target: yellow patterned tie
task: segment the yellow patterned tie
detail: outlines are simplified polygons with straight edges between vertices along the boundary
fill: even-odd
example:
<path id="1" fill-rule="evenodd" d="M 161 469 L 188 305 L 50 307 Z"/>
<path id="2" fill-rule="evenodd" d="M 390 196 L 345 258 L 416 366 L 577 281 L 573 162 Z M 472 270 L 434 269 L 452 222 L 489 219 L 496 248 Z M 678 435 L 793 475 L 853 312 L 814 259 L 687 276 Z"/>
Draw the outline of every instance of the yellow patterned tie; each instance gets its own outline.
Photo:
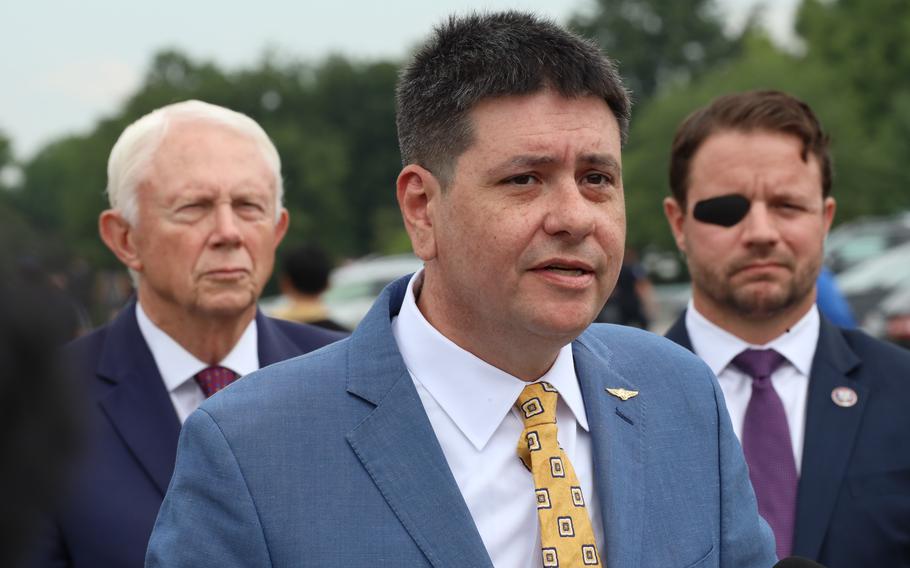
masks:
<path id="1" fill-rule="evenodd" d="M 516 405 L 523 416 L 525 427 L 517 448 L 518 456 L 533 475 L 541 536 L 543 567 L 566 567 L 601 566 L 593 532 L 580 485 L 570 461 L 558 443 L 556 422 L 557 390 L 548 383 L 540 382 L 526 386 L 519 397 Z"/>

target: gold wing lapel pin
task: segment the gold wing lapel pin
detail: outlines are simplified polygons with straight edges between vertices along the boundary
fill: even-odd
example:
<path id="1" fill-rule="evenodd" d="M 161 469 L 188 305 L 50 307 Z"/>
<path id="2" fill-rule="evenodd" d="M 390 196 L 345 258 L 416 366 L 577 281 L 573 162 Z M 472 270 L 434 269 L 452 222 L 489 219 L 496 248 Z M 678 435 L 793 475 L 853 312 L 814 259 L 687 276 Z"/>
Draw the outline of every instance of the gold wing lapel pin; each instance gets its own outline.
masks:
<path id="1" fill-rule="evenodd" d="M 606 388 L 605 390 L 610 394 L 618 398 L 623 401 L 625 401 L 638 395 L 639 391 L 628 390 L 623 388 Z"/>

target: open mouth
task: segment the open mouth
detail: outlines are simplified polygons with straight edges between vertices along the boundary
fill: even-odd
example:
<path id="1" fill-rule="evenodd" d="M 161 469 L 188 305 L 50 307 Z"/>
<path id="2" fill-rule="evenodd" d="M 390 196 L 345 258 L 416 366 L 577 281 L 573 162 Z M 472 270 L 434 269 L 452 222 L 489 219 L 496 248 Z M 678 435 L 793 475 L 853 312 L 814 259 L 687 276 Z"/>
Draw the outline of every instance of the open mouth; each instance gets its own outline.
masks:
<path id="1" fill-rule="evenodd" d="M 590 273 L 590 271 L 575 267 L 564 266 L 558 265 L 548 265 L 543 268 L 544 270 L 563 275 L 568 276 L 582 276 Z"/>

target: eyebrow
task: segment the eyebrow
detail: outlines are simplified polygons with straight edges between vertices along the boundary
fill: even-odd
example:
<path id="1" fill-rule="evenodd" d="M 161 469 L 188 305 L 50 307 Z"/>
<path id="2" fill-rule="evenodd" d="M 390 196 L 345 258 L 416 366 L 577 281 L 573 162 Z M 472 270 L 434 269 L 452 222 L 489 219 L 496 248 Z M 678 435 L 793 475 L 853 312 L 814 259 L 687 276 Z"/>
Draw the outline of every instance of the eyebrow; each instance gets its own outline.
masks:
<path id="1" fill-rule="evenodd" d="M 558 159 L 550 155 L 517 155 L 491 168 L 489 172 L 498 172 L 505 169 L 547 166 L 558 162 Z M 583 154 L 576 160 L 576 164 L 581 164 L 600 167 L 618 172 L 622 171 L 618 161 L 613 156 L 605 154 Z"/>
<path id="2" fill-rule="evenodd" d="M 621 166 L 618 160 L 611 155 L 605 154 L 584 154 L 579 158 L 578 163 L 582 163 L 588 165 L 597 166 L 606 169 L 614 170 L 620 173 L 621 169 Z"/>

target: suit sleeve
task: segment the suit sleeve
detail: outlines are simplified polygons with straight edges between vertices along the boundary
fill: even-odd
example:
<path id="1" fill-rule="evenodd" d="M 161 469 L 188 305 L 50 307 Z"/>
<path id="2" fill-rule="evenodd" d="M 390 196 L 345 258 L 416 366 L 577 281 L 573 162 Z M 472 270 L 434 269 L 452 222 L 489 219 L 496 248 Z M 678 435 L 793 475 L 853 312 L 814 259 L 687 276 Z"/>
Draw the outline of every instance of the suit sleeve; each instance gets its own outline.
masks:
<path id="1" fill-rule="evenodd" d="M 212 566 L 223 568 L 269 567 L 271 562 L 257 510 L 238 463 L 220 428 L 211 416 L 203 410 L 196 410 L 183 425 L 180 437 L 175 471 L 154 528 L 146 557 L 145 568 L 170 568 Z"/>
<path id="2" fill-rule="evenodd" d="M 740 444 L 734 433 L 722 393 L 716 380 L 712 380 L 718 415 L 718 426 L 721 523 L 720 546 L 720 568 L 769 568 L 776 562 L 775 541 L 769 525 L 758 514 L 756 498 L 749 478 L 748 470 Z"/>

